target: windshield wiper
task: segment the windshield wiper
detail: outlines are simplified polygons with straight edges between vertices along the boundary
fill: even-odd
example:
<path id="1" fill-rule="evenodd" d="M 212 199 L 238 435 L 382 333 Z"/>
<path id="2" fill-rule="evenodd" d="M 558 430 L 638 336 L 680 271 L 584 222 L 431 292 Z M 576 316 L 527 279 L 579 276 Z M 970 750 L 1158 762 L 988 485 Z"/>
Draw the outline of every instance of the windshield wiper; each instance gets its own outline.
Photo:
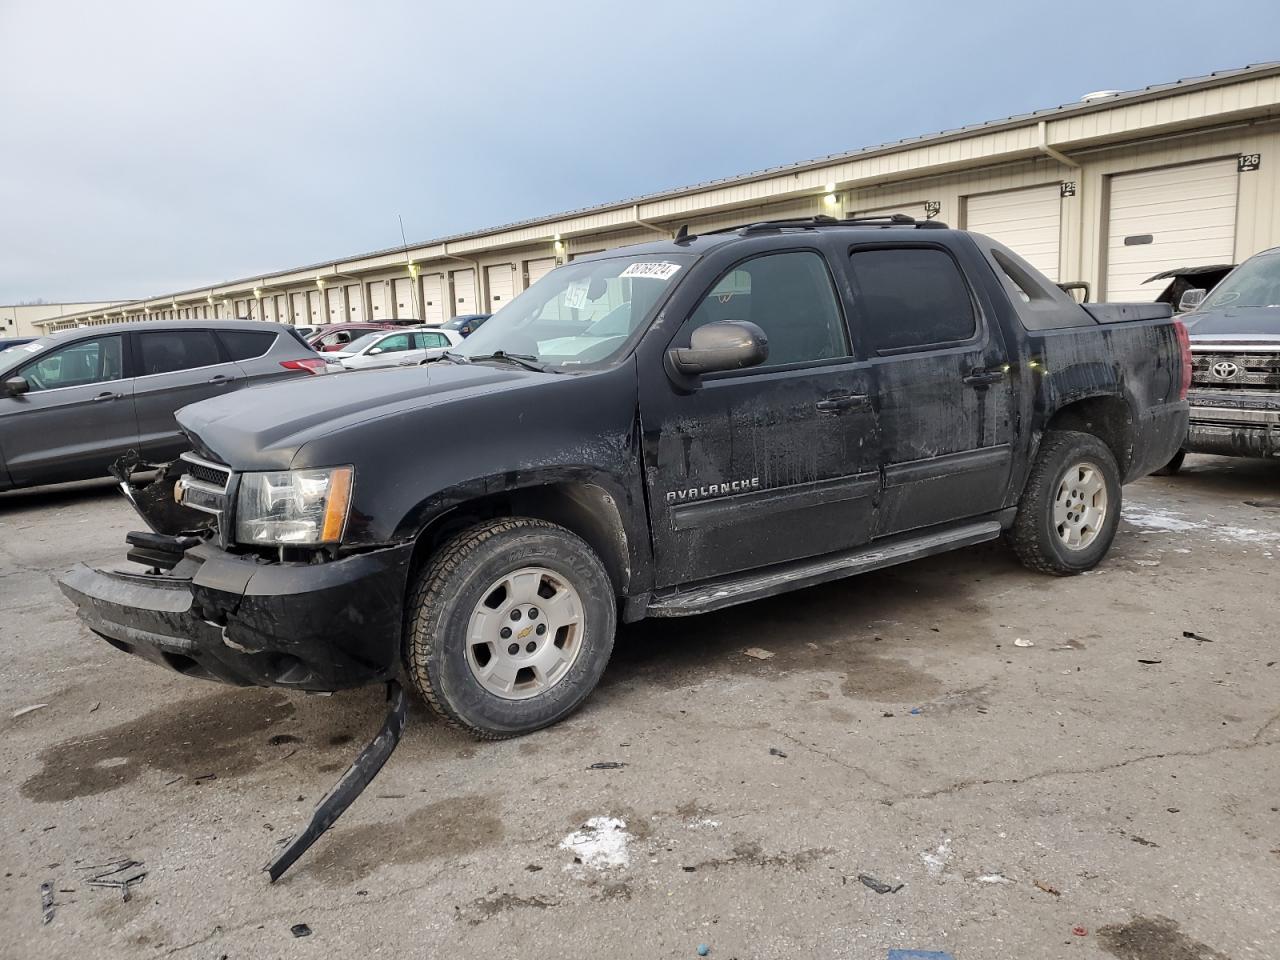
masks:
<path id="1" fill-rule="evenodd" d="M 489 354 L 474 356 L 469 359 L 471 363 L 489 360 L 497 360 L 511 363 L 536 372 L 548 372 L 547 368 L 533 355 L 508 353 L 502 349 Z"/>

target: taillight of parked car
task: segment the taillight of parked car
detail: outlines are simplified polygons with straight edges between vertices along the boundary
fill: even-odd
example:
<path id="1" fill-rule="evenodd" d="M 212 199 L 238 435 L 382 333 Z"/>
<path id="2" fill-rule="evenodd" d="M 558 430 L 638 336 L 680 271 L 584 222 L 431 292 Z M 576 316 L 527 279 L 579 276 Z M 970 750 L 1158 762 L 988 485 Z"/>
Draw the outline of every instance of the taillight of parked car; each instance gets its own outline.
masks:
<path id="1" fill-rule="evenodd" d="M 1179 396 L 1179 400 L 1186 400 L 1192 377 L 1192 357 L 1189 338 L 1189 333 L 1184 323 L 1175 319 L 1174 324 L 1181 353 L 1182 378 Z"/>
<path id="2" fill-rule="evenodd" d="M 324 374 L 328 372 L 328 365 L 325 360 L 317 357 L 292 360 L 281 361 L 280 366 L 286 369 L 293 370 L 303 370 L 312 374 Z"/>

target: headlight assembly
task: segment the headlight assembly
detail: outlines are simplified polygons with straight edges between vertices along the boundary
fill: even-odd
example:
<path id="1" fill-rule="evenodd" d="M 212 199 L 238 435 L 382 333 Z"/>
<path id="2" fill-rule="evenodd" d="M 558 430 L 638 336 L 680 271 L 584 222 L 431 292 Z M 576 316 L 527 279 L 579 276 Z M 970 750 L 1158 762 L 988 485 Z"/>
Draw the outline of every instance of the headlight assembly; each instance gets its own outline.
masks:
<path id="1" fill-rule="evenodd" d="M 340 543 L 345 528 L 353 481 L 353 468 L 345 466 L 336 468 L 246 473 L 241 476 L 236 512 L 236 542 L 248 545 L 288 545 L 315 546 Z"/>

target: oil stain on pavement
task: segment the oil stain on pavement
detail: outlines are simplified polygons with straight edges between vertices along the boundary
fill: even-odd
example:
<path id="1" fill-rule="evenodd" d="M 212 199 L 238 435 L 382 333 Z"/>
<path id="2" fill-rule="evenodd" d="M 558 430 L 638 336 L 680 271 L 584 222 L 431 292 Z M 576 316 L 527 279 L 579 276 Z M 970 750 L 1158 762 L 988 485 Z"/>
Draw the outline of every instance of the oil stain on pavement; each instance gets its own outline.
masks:
<path id="1" fill-rule="evenodd" d="M 1121 960 L 1231 960 L 1226 955 L 1180 931 L 1178 922 L 1165 917 L 1148 918 L 1139 916 L 1126 923 L 1102 927 L 1098 931 L 1099 941 L 1106 950 Z"/>
<path id="2" fill-rule="evenodd" d="M 268 746 L 264 731 L 294 715 L 294 705 L 282 694 L 251 690 L 235 690 L 193 700 L 182 697 L 172 704 L 88 736 L 74 738 L 46 747 L 38 757 L 44 768 L 21 784 L 21 796 L 38 803 L 60 802 L 115 790 L 136 780 L 145 770 L 163 770 L 191 781 L 211 775 L 221 778 L 240 775 L 258 766 L 261 759 L 258 748 Z"/>

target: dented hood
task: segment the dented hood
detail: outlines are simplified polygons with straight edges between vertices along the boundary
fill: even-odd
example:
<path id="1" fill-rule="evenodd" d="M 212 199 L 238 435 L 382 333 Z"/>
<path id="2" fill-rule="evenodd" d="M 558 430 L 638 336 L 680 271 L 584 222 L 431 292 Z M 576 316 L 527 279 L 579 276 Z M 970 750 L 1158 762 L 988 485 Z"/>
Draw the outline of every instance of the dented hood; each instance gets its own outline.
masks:
<path id="1" fill-rule="evenodd" d="M 350 372 L 327 376 L 291 380 L 244 389 L 182 408 L 176 418 L 198 453 L 239 470 L 290 468 L 300 448 L 310 441 L 344 431 L 358 431 L 373 419 L 408 413 L 444 404 L 458 403 L 458 424 L 464 424 L 465 401 L 481 396 L 535 387 L 558 376 L 487 364 L 461 365 L 443 362 L 413 367 Z"/>

